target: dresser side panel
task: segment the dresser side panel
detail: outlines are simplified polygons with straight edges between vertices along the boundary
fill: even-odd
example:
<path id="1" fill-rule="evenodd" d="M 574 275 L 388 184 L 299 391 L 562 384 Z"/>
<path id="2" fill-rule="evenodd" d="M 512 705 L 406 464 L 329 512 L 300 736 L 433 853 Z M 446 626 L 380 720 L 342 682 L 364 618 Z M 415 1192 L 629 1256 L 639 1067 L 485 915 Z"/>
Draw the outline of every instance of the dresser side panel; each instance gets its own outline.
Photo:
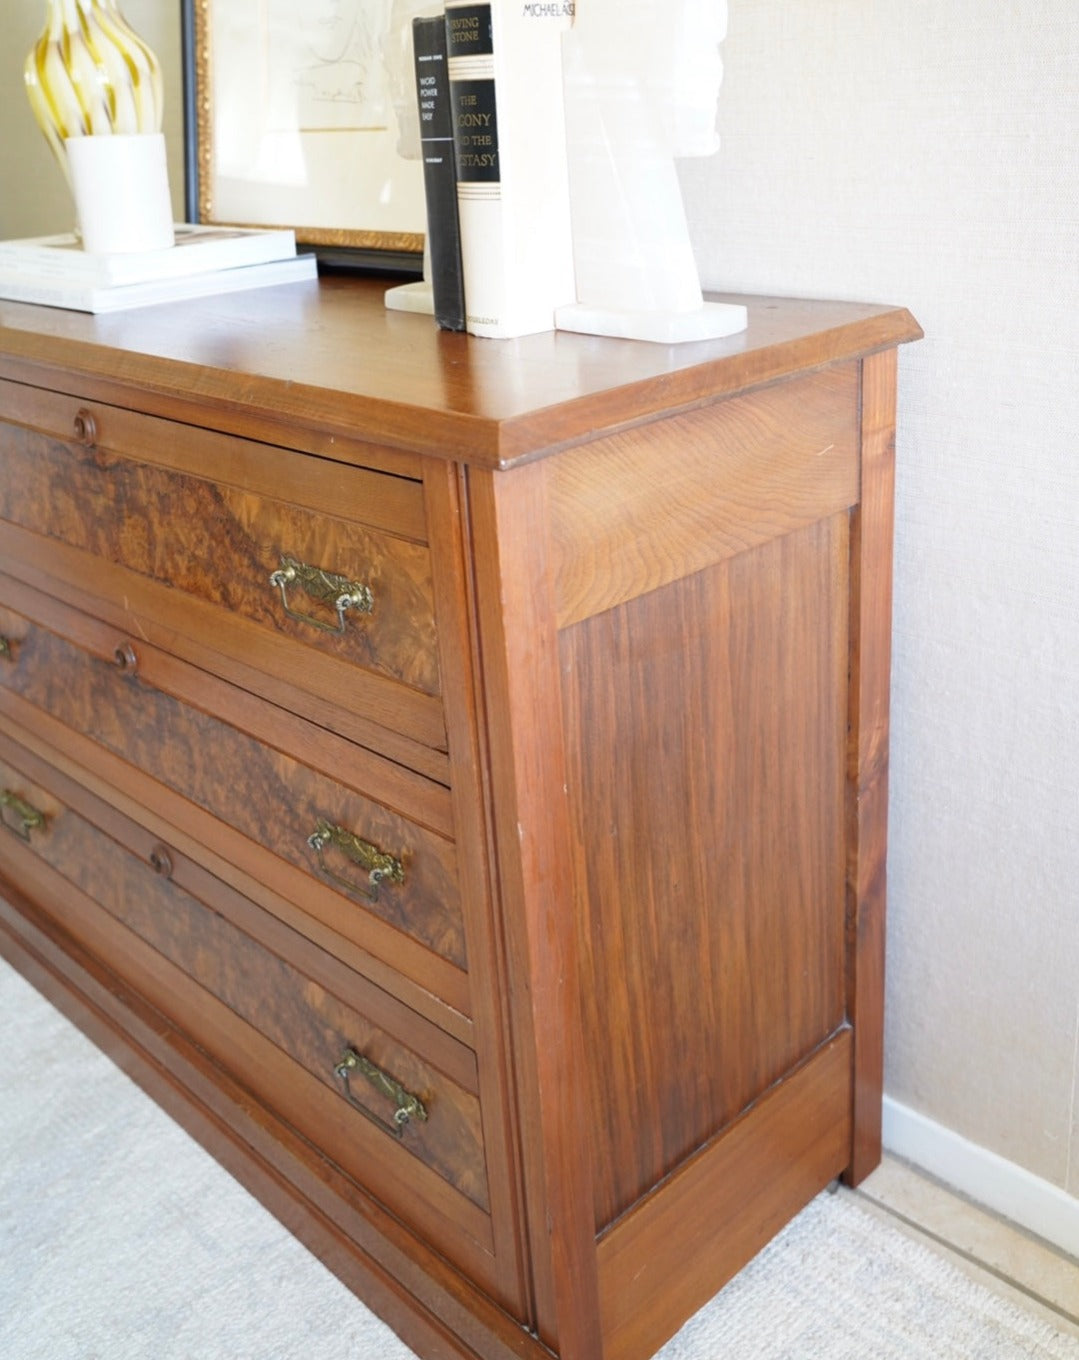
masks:
<path id="1" fill-rule="evenodd" d="M 578 942 L 592 1132 L 608 1152 L 594 1171 L 596 1227 L 601 1230 L 836 1030 L 844 1018 L 844 786 L 847 521 L 841 514 L 566 630 L 561 635 L 562 688 L 577 889 Z"/>

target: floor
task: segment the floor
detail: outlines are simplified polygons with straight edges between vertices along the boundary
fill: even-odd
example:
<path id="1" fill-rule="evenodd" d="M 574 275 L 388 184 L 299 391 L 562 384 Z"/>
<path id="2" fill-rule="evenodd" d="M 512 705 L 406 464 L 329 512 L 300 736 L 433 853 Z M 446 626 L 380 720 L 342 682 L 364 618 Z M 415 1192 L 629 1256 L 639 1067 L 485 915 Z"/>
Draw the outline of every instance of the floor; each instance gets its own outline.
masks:
<path id="1" fill-rule="evenodd" d="M 928 1246 L 939 1251 L 987 1287 L 1012 1298 L 1019 1306 L 1036 1311 L 1060 1330 L 1079 1336 L 1079 1262 L 959 1195 L 898 1160 L 886 1155 L 880 1167 L 853 1194 L 865 1208 L 880 1213 Z"/>

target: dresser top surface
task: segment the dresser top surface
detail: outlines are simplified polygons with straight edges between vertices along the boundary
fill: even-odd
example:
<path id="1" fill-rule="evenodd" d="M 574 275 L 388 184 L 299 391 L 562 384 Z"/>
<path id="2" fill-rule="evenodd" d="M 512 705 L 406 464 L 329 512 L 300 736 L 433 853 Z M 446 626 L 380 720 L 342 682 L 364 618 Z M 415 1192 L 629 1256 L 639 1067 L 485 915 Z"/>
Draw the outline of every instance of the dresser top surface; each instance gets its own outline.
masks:
<path id="1" fill-rule="evenodd" d="M 748 329 L 723 340 L 666 345 L 552 331 L 503 342 L 440 331 L 430 317 L 385 309 L 386 281 L 332 274 L 314 281 L 94 316 L 0 300 L 0 377 L 39 383 L 84 383 L 88 396 L 120 402 L 135 392 L 167 402 L 196 400 L 211 422 L 215 411 L 235 417 L 246 409 L 326 430 L 490 467 L 506 467 L 595 436 L 732 395 L 822 365 L 879 351 L 920 337 L 920 327 L 903 308 L 870 304 L 757 297 L 726 297 L 749 305 Z"/>

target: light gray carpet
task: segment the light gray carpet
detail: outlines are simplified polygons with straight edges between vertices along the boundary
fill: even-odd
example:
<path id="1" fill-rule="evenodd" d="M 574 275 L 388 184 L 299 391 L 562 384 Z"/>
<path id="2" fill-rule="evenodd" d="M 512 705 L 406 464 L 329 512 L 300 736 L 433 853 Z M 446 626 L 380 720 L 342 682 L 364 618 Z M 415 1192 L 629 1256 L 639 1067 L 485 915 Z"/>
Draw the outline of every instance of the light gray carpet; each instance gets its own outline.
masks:
<path id="1" fill-rule="evenodd" d="M 0 1358 L 15 1360 L 411 1360 L 411 1353 L 165 1115 L 26 983 L 0 960 Z M 1079 1343 L 982 1288 L 842 1193 L 821 1196 L 660 1353 L 664 1360 L 1079 1360 Z"/>

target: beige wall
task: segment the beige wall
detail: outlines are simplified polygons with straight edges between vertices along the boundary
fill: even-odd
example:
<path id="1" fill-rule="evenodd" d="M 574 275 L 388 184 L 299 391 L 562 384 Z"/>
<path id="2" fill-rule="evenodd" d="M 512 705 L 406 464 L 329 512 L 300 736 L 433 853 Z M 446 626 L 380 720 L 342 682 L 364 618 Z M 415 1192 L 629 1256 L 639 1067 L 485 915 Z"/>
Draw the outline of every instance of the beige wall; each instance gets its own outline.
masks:
<path id="1" fill-rule="evenodd" d="M 712 287 L 863 298 L 907 305 L 924 325 L 926 340 L 901 352 L 893 692 L 887 1089 L 894 1098 L 1068 1191 L 1079 1195 L 1079 361 L 1079 99 L 1079 13 L 1074 0 L 908 0 L 900 5 L 847 0 L 731 0 L 718 159 L 684 165 L 685 196 L 703 276 Z"/>
<path id="2" fill-rule="evenodd" d="M 1079 833 L 1079 253 L 1076 248 L 1079 22 L 1074 0 L 908 0 L 900 5 L 847 0 L 731 0 L 719 157 L 684 166 L 685 195 L 704 281 L 714 287 L 864 298 L 908 305 L 928 336 L 902 354 L 896 569 L 887 1083 L 892 1096 L 1074 1194 L 1079 1194 Z M 0 92 L 0 236 L 66 229 L 71 207 L 19 88 L 22 56 L 41 25 L 42 0 L 6 0 Z M 181 194 L 178 0 L 126 0 L 125 13 L 162 56 L 170 91 L 169 136 L 176 202 Z"/>
<path id="3" fill-rule="evenodd" d="M 45 25 L 46 0 L 0 0 L 3 23 L 3 40 L 0 58 L 0 238 L 5 239 L 70 231 L 74 224 L 73 206 L 66 182 L 30 111 L 22 83 L 22 66 L 26 55 Z M 179 0 L 121 0 L 121 9 L 130 24 L 154 50 L 162 64 L 165 83 L 164 128 L 168 150 L 170 183 L 176 220 L 183 220 L 183 135 Z"/>

